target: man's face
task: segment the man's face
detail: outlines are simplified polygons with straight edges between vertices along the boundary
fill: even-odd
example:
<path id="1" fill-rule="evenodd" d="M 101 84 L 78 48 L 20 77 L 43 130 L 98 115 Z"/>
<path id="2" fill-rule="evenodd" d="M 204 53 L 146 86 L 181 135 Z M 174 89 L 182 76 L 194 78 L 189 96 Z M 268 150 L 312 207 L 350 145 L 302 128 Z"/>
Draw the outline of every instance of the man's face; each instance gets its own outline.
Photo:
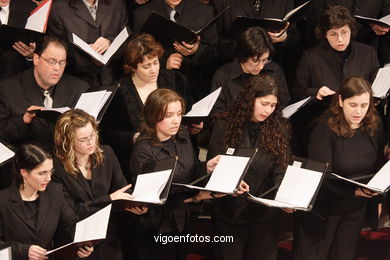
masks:
<path id="1" fill-rule="evenodd" d="M 0 0 L 0 7 L 2 7 L 7 6 L 10 2 L 10 0 Z"/>
<path id="2" fill-rule="evenodd" d="M 182 1 L 183 0 L 165 0 L 165 1 L 170 7 L 174 9 L 175 7 L 179 5 Z"/>
<path id="3" fill-rule="evenodd" d="M 51 42 L 44 51 L 41 55 L 34 54 L 34 75 L 37 82 L 40 87 L 44 89 L 47 89 L 52 86 L 57 84 L 61 78 L 63 74 L 66 64 L 66 58 L 67 56 L 66 51 L 63 46 Z"/>

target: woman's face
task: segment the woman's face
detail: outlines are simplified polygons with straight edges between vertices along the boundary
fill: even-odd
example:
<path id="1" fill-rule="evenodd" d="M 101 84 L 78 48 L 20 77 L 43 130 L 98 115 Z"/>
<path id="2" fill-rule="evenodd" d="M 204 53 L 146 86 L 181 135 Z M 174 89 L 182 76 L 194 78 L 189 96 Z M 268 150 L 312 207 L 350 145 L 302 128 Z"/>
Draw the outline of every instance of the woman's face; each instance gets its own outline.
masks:
<path id="1" fill-rule="evenodd" d="M 242 63 L 240 63 L 242 68 L 245 73 L 253 75 L 257 75 L 261 72 L 264 67 L 269 61 L 269 52 L 266 52 L 259 57 L 250 57 L 246 62 Z"/>
<path id="2" fill-rule="evenodd" d="M 157 56 L 150 58 L 146 56 L 145 56 L 143 61 L 142 63 L 138 63 L 137 66 L 136 70 L 134 72 L 134 76 L 139 79 L 146 84 L 150 83 L 154 83 L 158 81 L 157 80 L 159 73 L 160 65 L 159 61 L 158 56 Z"/>
<path id="3" fill-rule="evenodd" d="M 326 40 L 327 38 L 329 44 L 334 50 L 339 51 L 345 51 L 349 45 L 350 44 L 351 34 L 351 30 L 349 26 L 350 25 L 345 25 L 339 28 L 333 28 L 327 31 L 326 34 Z"/>
<path id="4" fill-rule="evenodd" d="M 273 95 L 268 95 L 266 96 L 258 97 L 255 99 L 253 113 L 251 120 L 253 122 L 262 122 L 266 120 L 274 111 L 276 107 L 277 103 L 277 97 Z"/>
<path id="5" fill-rule="evenodd" d="M 80 157 L 88 155 L 92 155 L 95 151 L 96 150 L 96 146 L 97 134 L 91 123 L 89 123 L 85 126 L 77 129 L 75 135 L 74 145 L 73 147 L 75 154 L 76 157 Z"/>
<path id="6" fill-rule="evenodd" d="M 23 178 L 24 185 L 24 189 L 28 189 L 32 191 L 45 191 L 46 188 L 48 184 L 51 180 L 51 176 L 53 172 L 53 163 L 52 159 L 45 159 L 47 160 L 43 161 L 40 165 L 29 172 L 25 169 L 21 169 L 20 172 L 22 174 Z"/>
<path id="7" fill-rule="evenodd" d="M 370 100 L 370 94 L 367 92 L 357 96 L 355 96 L 342 100 L 340 94 L 339 97 L 339 104 L 341 108 L 342 106 L 344 116 L 351 129 L 355 129 L 360 127 L 361 122 L 364 118 L 369 108 Z"/>
<path id="8" fill-rule="evenodd" d="M 160 141 L 163 141 L 168 139 L 172 136 L 176 135 L 179 129 L 182 117 L 182 108 L 181 103 L 180 101 L 176 101 L 168 104 L 165 116 L 163 120 L 159 121 L 156 125 L 157 136 Z"/>

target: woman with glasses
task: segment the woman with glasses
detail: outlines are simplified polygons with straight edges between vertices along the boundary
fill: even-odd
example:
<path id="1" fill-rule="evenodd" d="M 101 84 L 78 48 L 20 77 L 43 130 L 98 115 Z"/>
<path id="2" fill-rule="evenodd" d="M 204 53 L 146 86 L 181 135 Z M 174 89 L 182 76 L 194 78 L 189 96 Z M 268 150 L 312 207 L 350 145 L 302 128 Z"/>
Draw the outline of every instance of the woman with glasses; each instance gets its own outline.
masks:
<path id="1" fill-rule="evenodd" d="M 107 202 L 114 200 L 131 198 L 130 194 L 125 192 L 131 186 L 127 184 L 117 159 L 111 148 L 105 145 L 101 146 L 99 142 L 97 125 L 94 117 L 83 111 L 78 109 L 74 109 L 66 112 L 61 115 L 58 120 L 55 127 L 54 140 L 55 144 L 54 153 L 56 157 L 54 164 L 56 169 L 55 181 L 62 184 L 65 196 L 71 206 L 80 218 L 84 218 L 99 210 L 101 207 L 95 205 L 96 203 Z M 111 219 L 108 229 L 107 239 L 102 243 L 97 246 L 93 255 L 94 259 L 122 259 L 115 222 L 117 216 L 113 213 Z M 143 209 L 133 209 L 132 212 L 137 213 Z"/>
<path id="2" fill-rule="evenodd" d="M 47 250 L 52 248 L 54 236 L 59 236 L 68 242 L 73 241 L 73 237 L 74 227 L 79 218 L 69 206 L 65 198 L 60 185 L 54 183 L 50 183 L 53 172 L 54 173 L 52 156 L 40 147 L 36 145 L 27 144 L 22 146 L 16 151 L 15 158 L 16 172 L 14 185 L 0 192 L 0 246 L 8 242 L 11 246 L 13 259 L 43 260 L 48 258 L 45 254 Z M 77 253 L 78 257 L 83 258 L 88 257 L 94 249 L 90 247 L 79 248 Z M 62 244 L 64 241 L 57 241 Z"/>
<path id="3" fill-rule="evenodd" d="M 333 97 L 330 107 L 322 117 L 310 136 L 308 150 L 308 158 L 317 161 L 329 163 L 328 171 L 365 184 L 371 175 L 379 170 L 384 162 L 384 145 L 385 141 L 382 123 L 375 108 L 373 103 L 371 86 L 369 82 L 360 77 L 353 77 L 343 82 Z M 318 213 L 321 217 L 305 212 L 297 212 L 295 224 L 294 243 L 294 260 L 353 260 L 355 254 L 361 229 L 367 220 L 369 225 L 375 227 L 378 221 L 378 206 L 376 200 L 378 193 L 341 180 L 333 179 L 328 176 L 323 183 L 315 203 L 313 211 Z"/>
<path id="4" fill-rule="evenodd" d="M 345 80 L 353 76 L 362 77 L 372 82 L 379 67 L 379 61 L 375 49 L 368 45 L 358 42 L 352 40 L 356 33 L 356 23 L 347 8 L 340 6 L 330 6 L 325 10 L 320 19 L 316 29 L 317 38 L 322 41 L 321 43 L 305 52 L 302 57 L 298 65 L 296 77 L 296 82 L 293 91 L 296 101 L 311 96 L 316 98 L 304 108 L 296 122 L 298 129 L 296 129 L 302 139 L 297 142 L 304 145 L 300 149 L 302 153 L 306 153 L 306 148 L 307 138 L 305 138 L 314 127 L 316 120 L 327 108 L 330 102 L 330 96 L 334 95 L 341 83 Z"/>
<path id="5" fill-rule="evenodd" d="M 270 60 L 270 57 L 274 49 L 273 45 L 266 31 L 259 27 L 251 27 L 242 33 L 237 42 L 236 55 L 236 59 L 218 68 L 213 77 L 211 90 L 213 91 L 221 87 L 223 87 L 221 93 L 214 107 L 214 111 L 227 111 L 234 102 L 240 92 L 244 87 L 248 78 L 261 74 L 269 74 L 275 77 L 281 90 L 281 95 L 280 104 L 284 107 L 290 102 L 290 96 L 284 74 L 280 66 Z"/>
<path id="6" fill-rule="evenodd" d="M 291 159 L 290 136 L 290 127 L 288 121 L 282 117 L 279 101 L 280 91 L 274 78 L 268 75 L 262 75 L 249 78 L 247 87 L 241 92 L 236 101 L 228 111 L 216 114 L 217 120 L 213 127 L 207 156 L 214 156 L 225 152 L 227 148 L 249 148 L 259 148 L 244 179 L 249 186 L 250 193 L 256 196 L 261 196 L 272 188 L 278 186 Z M 215 201 L 213 219 L 213 224 L 215 235 L 234 236 L 234 243 L 220 243 L 216 245 L 214 259 L 222 260 L 227 259 L 244 260 L 277 260 L 277 253 L 278 229 L 281 210 L 264 206 L 248 201 L 245 195 L 236 197 L 228 196 Z M 271 198 L 274 193 L 266 195 Z"/>

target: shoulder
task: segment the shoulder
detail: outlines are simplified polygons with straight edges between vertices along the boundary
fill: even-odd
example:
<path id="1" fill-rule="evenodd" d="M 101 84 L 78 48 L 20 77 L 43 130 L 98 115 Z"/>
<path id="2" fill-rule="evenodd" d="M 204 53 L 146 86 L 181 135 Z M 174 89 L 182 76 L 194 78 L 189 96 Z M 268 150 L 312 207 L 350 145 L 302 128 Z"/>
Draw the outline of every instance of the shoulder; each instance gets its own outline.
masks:
<path id="1" fill-rule="evenodd" d="M 311 134 L 312 137 L 325 138 L 332 138 L 337 137 L 335 133 L 331 130 L 328 124 L 325 120 L 321 120 L 316 126 L 313 130 Z"/>
<path id="2" fill-rule="evenodd" d="M 375 48 L 367 44 L 360 42 L 355 41 L 351 41 L 351 45 L 354 50 L 358 51 L 359 54 L 364 54 L 359 52 L 361 51 L 366 51 L 375 52 Z"/>
<path id="3" fill-rule="evenodd" d="M 115 155 L 113 149 L 112 150 L 111 146 L 107 145 L 101 145 L 101 147 L 100 147 L 102 150 L 105 157 L 110 158 L 114 157 Z"/>
<path id="4" fill-rule="evenodd" d="M 233 78 L 237 73 L 237 66 L 239 66 L 239 62 L 235 60 L 230 62 L 229 62 L 219 67 L 214 74 L 214 78 L 223 79 L 228 80 Z"/>
<path id="5" fill-rule="evenodd" d="M 72 90 L 80 92 L 84 92 L 90 87 L 87 82 L 77 77 L 67 74 L 64 73 L 61 78 L 59 85 L 63 85 L 71 91 Z"/>
<path id="6" fill-rule="evenodd" d="M 8 203 L 8 202 L 14 193 L 15 194 L 17 191 L 17 187 L 13 185 L 0 191 L 0 204 L 3 204 Z"/>
<path id="7" fill-rule="evenodd" d="M 188 5 L 188 7 L 195 8 L 199 10 L 200 11 L 207 12 L 205 13 L 213 12 L 213 8 L 208 4 L 200 2 L 202 1 L 194 0 L 185 0 L 185 5 Z"/>

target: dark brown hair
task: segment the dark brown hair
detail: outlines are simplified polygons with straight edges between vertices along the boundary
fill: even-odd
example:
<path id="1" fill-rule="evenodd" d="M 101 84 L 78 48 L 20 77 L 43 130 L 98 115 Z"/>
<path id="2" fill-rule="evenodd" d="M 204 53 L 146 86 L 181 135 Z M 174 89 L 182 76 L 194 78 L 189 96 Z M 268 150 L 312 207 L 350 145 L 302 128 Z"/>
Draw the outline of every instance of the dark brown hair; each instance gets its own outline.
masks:
<path id="1" fill-rule="evenodd" d="M 148 139 L 153 140 L 155 145 L 159 145 L 159 141 L 157 137 L 156 124 L 164 119 L 167 110 L 168 104 L 173 102 L 180 101 L 182 108 L 182 113 L 185 114 L 185 103 L 182 97 L 173 90 L 163 88 L 159 88 L 150 93 L 145 102 L 143 113 L 143 118 L 139 129 L 140 135 L 137 140 Z"/>
<path id="2" fill-rule="evenodd" d="M 237 46 L 236 51 L 239 62 L 246 62 L 249 58 L 254 57 L 261 57 L 264 53 L 269 52 L 270 56 L 274 50 L 273 44 L 266 31 L 259 27 L 251 27 L 242 33 L 239 38 L 237 42 Z"/>
<path id="3" fill-rule="evenodd" d="M 343 27 L 344 25 L 348 25 L 351 31 L 351 39 L 356 35 L 357 29 L 356 21 L 352 16 L 347 8 L 343 6 L 333 5 L 326 8 L 322 14 L 316 28 L 316 35 L 319 40 L 326 42 L 326 34 L 330 29 Z"/>
<path id="4" fill-rule="evenodd" d="M 275 79 L 269 75 L 258 75 L 249 79 L 247 87 L 241 91 L 232 108 L 227 112 L 217 115 L 217 117 L 224 118 L 227 122 L 226 131 L 224 137 L 224 141 L 225 147 L 238 147 L 242 140 L 243 131 L 247 128 L 254 112 L 254 106 L 256 98 L 269 95 L 273 95 L 277 97 L 278 101 L 280 100 L 280 90 Z M 279 102 L 278 102 L 274 111 L 265 121 L 260 124 L 259 131 L 260 131 L 259 135 L 261 139 L 259 148 L 270 154 L 274 161 L 286 167 L 290 161 L 292 157 L 290 146 L 290 126 L 288 120 L 282 117 L 282 114 Z"/>
<path id="5" fill-rule="evenodd" d="M 371 86 L 369 82 L 363 78 L 359 77 L 352 77 L 343 82 L 341 86 L 333 97 L 332 102 L 328 110 L 324 114 L 321 119 L 326 121 L 329 127 L 336 135 L 348 138 L 354 136 L 355 130 L 350 127 L 344 116 L 343 110 L 339 103 L 339 96 L 343 101 L 348 98 L 361 95 L 365 93 L 370 93 L 370 101 L 368 110 L 365 116 L 361 122 L 361 129 L 365 132 L 367 132 L 370 136 L 374 135 L 378 128 L 379 122 L 379 118 L 373 102 Z"/>
<path id="6" fill-rule="evenodd" d="M 133 71 L 137 69 L 137 64 L 142 63 L 145 57 L 152 58 L 156 56 L 159 58 L 162 57 L 164 50 L 160 43 L 156 41 L 152 35 L 148 34 L 138 34 L 132 39 L 128 43 L 124 57 L 124 69 L 125 73 L 129 74 L 133 73 Z"/>

